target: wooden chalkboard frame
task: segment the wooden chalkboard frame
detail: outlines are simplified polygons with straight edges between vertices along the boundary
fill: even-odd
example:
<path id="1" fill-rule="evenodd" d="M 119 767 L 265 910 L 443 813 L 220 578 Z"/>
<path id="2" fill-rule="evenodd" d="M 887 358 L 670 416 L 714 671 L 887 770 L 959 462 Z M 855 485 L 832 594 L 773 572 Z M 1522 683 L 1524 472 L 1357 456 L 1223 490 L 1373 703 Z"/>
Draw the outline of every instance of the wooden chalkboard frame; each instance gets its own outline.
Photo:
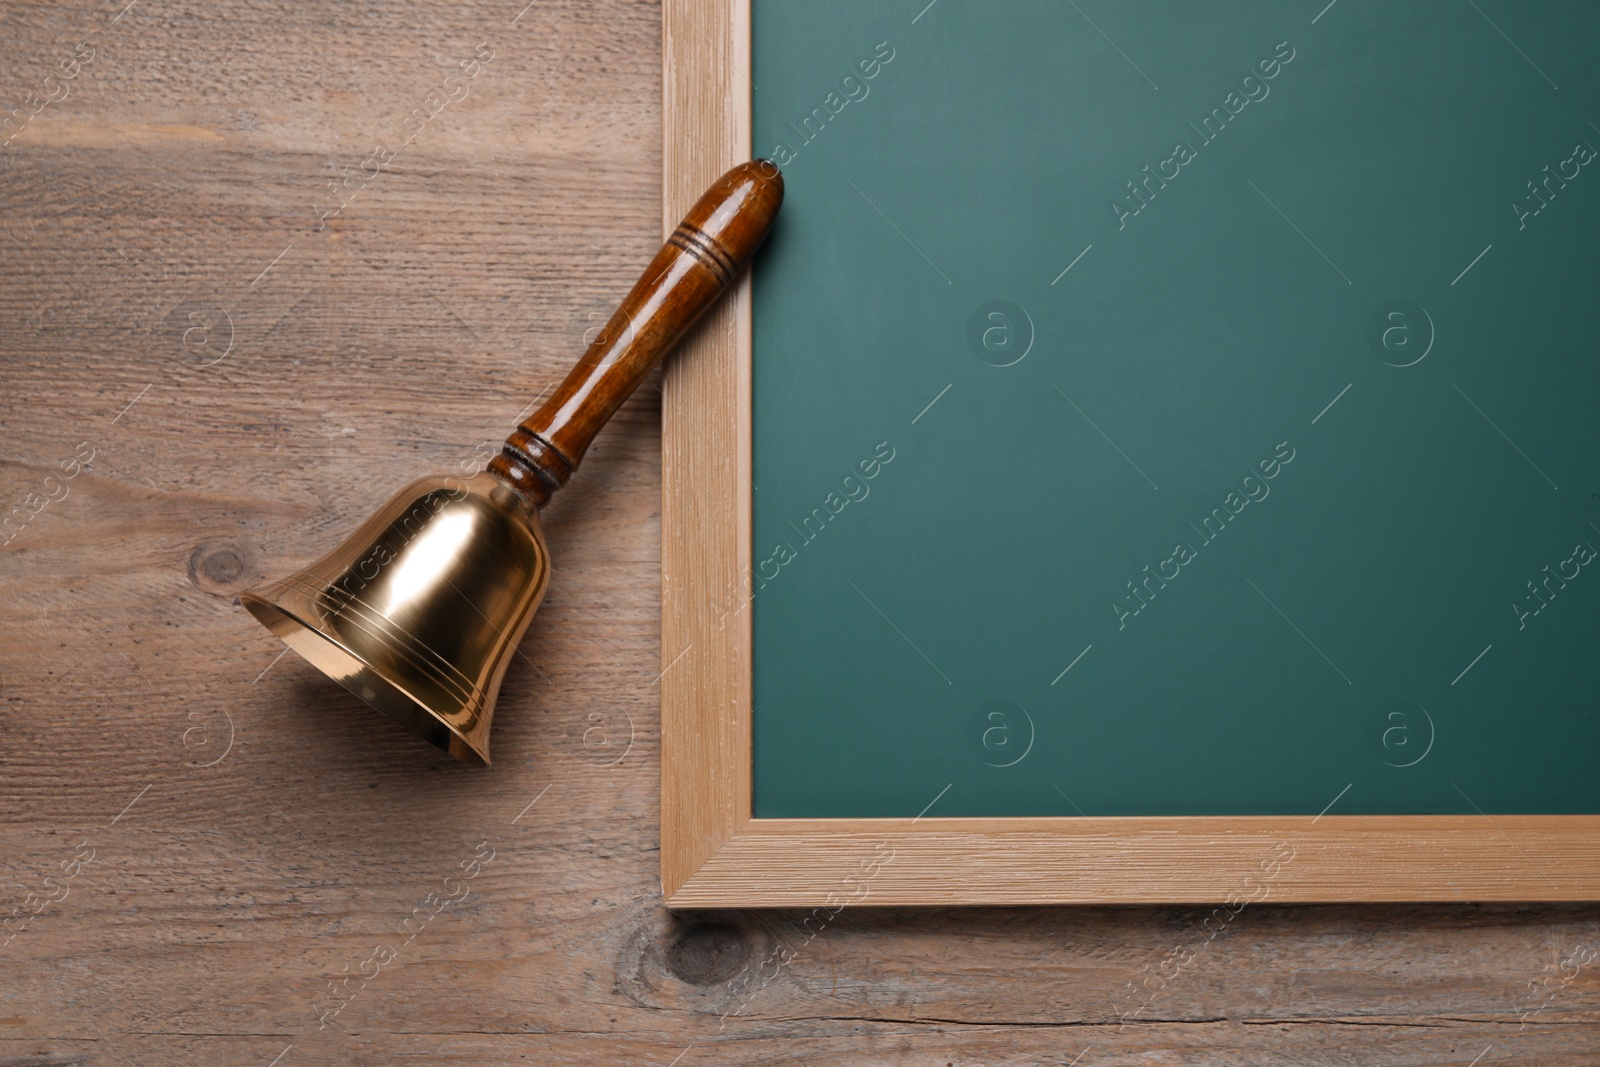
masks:
<path id="1" fill-rule="evenodd" d="M 1248 902 L 1600 900 L 1600 816 L 1485 815 L 1261 817 L 972 818 L 752 819 L 752 615 L 745 581 L 751 562 L 751 289 L 747 277 L 671 362 L 663 384 L 662 741 L 661 871 L 669 907 L 805 906 L 830 914 L 847 905 L 980 905 L 1225 902 L 1234 911 Z M 751 156 L 750 0 L 663 0 L 664 233 L 718 174 Z"/>

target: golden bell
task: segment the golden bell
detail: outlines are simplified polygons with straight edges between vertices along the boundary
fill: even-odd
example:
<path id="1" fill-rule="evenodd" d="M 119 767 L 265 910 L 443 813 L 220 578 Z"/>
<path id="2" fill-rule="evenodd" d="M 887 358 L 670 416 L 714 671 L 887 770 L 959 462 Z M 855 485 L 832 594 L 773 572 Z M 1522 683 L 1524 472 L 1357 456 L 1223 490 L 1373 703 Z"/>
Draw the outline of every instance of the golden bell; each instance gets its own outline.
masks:
<path id="1" fill-rule="evenodd" d="M 538 513 L 529 502 L 488 472 L 467 478 L 431 477 L 412 483 L 391 499 L 349 539 L 306 569 L 241 598 L 245 607 L 285 643 L 348 690 L 419 735 L 468 763 L 488 765 L 491 712 L 511 653 L 521 639 L 548 585 L 550 566 Z"/>
<path id="2" fill-rule="evenodd" d="M 725 173 L 685 216 L 583 357 L 540 409 L 519 425 L 486 470 L 468 478 L 430 477 L 408 485 L 339 547 L 299 573 L 240 597 L 245 608 L 286 644 L 360 698 L 459 759 L 487 766 L 491 717 L 503 674 L 547 587 L 550 565 L 538 512 L 575 471 L 596 433 L 696 320 L 733 281 L 773 222 L 783 198 L 783 179 L 773 163 L 755 159 Z"/>

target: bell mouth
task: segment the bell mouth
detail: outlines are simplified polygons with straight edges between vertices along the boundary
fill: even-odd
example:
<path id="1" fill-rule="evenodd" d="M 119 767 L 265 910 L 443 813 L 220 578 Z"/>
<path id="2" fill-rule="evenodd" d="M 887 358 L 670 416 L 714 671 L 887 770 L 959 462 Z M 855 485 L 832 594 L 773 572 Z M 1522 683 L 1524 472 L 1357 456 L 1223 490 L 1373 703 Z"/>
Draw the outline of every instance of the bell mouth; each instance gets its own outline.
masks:
<path id="1" fill-rule="evenodd" d="M 491 765 L 487 750 L 481 751 L 468 737 L 435 714 L 426 704 L 384 675 L 377 667 L 364 661 L 356 652 L 291 612 L 256 593 L 247 592 L 240 595 L 241 604 L 279 640 L 354 695 L 414 734 L 463 761 L 482 768 Z"/>

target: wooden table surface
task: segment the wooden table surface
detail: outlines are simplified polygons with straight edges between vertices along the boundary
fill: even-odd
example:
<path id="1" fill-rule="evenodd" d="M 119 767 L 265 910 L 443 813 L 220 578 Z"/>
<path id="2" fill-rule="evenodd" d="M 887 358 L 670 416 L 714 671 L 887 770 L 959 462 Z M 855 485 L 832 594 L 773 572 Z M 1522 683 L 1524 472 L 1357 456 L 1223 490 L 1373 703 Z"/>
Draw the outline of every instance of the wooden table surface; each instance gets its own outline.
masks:
<path id="1" fill-rule="evenodd" d="M 0 168 L 0 919 L 0 1064 L 907 1064 L 1575 1065 L 1600 1063 L 1600 909 L 1585 906 L 1287 907 L 1256 903 L 1222 921 L 1197 908 L 846 910 L 820 931 L 789 912 L 667 913 L 658 886 L 659 393 L 648 385 L 625 407 L 546 518 L 556 577 L 503 690 L 490 771 L 461 766 L 382 720 L 282 647 L 238 607 L 239 591 L 318 556 L 409 478 L 477 466 L 535 396 L 556 381 L 656 247 L 660 234 L 660 15 L 652 0 L 512 0 L 505 4 L 120 1 L 0 7 L 0 104 L 10 109 Z"/>

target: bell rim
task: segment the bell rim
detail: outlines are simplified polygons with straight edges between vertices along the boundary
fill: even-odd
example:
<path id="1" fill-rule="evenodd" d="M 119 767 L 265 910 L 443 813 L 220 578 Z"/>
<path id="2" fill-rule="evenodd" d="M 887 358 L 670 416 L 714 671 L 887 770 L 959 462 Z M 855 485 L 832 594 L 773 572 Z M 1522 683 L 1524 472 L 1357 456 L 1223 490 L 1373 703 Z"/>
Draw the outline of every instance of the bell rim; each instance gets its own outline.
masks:
<path id="1" fill-rule="evenodd" d="M 362 702 L 424 741 L 464 762 L 483 767 L 491 766 L 486 736 L 481 745 L 469 737 L 347 645 L 270 597 L 269 590 L 241 592 L 240 603 L 252 616 L 290 649 Z M 347 659 L 355 670 L 343 677 L 327 669 L 293 641 L 291 637 L 313 638 L 320 644 L 313 646 L 325 653 L 330 650 Z M 351 683 L 359 675 L 362 679 L 377 683 L 385 700 L 381 703 L 354 688 Z M 449 743 L 436 736 L 439 729 L 444 731 Z"/>

